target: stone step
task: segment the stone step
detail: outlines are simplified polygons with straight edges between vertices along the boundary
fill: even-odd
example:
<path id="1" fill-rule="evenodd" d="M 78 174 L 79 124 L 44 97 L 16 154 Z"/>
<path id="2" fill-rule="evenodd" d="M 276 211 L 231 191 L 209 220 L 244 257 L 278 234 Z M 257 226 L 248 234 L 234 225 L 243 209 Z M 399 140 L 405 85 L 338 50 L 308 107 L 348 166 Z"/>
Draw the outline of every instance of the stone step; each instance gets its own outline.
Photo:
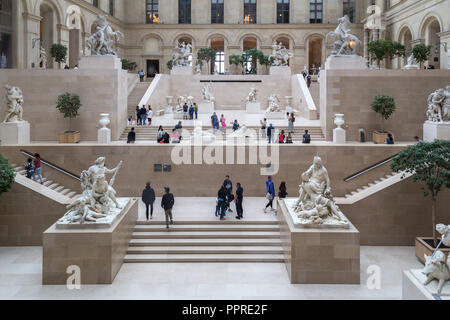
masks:
<path id="1" fill-rule="evenodd" d="M 281 240 L 279 239 L 235 239 L 231 238 L 231 239 L 169 239 L 130 239 L 129 245 L 133 247 L 142 246 L 146 247 L 153 246 L 194 246 L 198 247 L 207 246 L 205 247 L 214 246 L 228 246 L 226 247 L 235 246 L 281 246 Z"/>
<path id="2" fill-rule="evenodd" d="M 64 186 L 59 185 L 58 187 L 54 188 L 54 191 L 59 192 L 63 191 L 65 188 Z"/>
<path id="3" fill-rule="evenodd" d="M 73 198 L 76 194 L 76 192 L 74 191 L 72 191 L 68 193 L 67 194 L 66 196 L 70 198 Z"/>
<path id="4" fill-rule="evenodd" d="M 187 262 L 259 262 L 284 263 L 284 255 L 280 254 L 199 254 L 134 254 L 127 254 L 124 259 L 124 263 L 157 263 L 180 262 L 180 263 Z"/>
<path id="5" fill-rule="evenodd" d="M 175 224 L 170 226 L 173 228 L 171 229 L 177 231 L 192 232 L 215 231 L 237 231 L 241 232 L 244 231 L 248 232 L 261 231 L 280 231 L 279 226 L 271 225 L 273 226 L 257 225 L 200 225 L 186 225 L 188 224 L 180 225 Z M 166 231 L 166 227 L 163 225 L 136 225 L 134 231 L 137 232 L 145 232 L 162 231 Z"/>
<path id="6" fill-rule="evenodd" d="M 189 232 L 177 231 L 172 229 L 168 229 L 164 232 L 133 232 L 132 237 L 134 239 L 200 239 L 228 239 L 232 238 L 237 239 L 265 239 L 269 238 L 274 239 L 280 239 L 280 232 L 254 232 L 226 231 L 214 232 L 216 231 L 193 232 Z"/>
<path id="7" fill-rule="evenodd" d="M 52 190 L 57 188 L 59 185 L 58 183 L 54 183 L 50 185 L 49 184 L 48 188 L 52 189 Z"/>
<path id="8" fill-rule="evenodd" d="M 65 188 L 67 189 L 65 189 L 60 192 L 62 195 L 66 195 L 67 197 L 67 194 L 72 190 Z"/>
<path id="9" fill-rule="evenodd" d="M 210 221 L 200 220 L 198 221 L 192 220 L 179 221 L 176 221 L 177 223 L 172 226 L 179 225 L 236 225 L 234 224 L 243 225 L 277 225 L 280 223 L 276 220 L 237 220 L 228 220 L 222 221 L 214 220 Z M 165 226 L 166 225 L 165 221 L 158 221 L 152 220 L 150 221 L 140 220 L 136 222 L 136 225 L 161 225 Z"/>
<path id="10" fill-rule="evenodd" d="M 126 254 L 283 254 L 283 248 L 280 246 L 207 246 L 159 246 L 140 246 L 134 247 L 130 246 Z"/>

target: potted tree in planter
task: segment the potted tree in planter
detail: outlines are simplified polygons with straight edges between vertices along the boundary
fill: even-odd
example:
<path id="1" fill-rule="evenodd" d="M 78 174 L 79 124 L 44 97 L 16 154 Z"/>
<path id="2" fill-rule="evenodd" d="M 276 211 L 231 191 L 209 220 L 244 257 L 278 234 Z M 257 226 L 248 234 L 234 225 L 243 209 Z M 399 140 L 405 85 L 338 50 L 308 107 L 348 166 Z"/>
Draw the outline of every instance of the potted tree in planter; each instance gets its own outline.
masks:
<path id="1" fill-rule="evenodd" d="M 387 120 L 393 114 L 396 108 L 394 98 L 386 95 L 376 95 L 371 106 L 372 110 L 381 115 L 382 120 L 381 131 L 373 131 L 373 143 L 385 143 L 387 137 L 389 132 L 385 132 L 384 121 Z"/>
<path id="2" fill-rule="evenodd" d="M 431 213 L 433 233 L 433 237 L 416 237 L 416 255 L 424 264 L 424 254 L 431 255 L 435 250 L 438 243 L 438 239 L 436 231 L 436 209 L 437 197 L 442 188 L 450 188 L 450 140 L 436 140 L 433 142 L 427 143 L 425 142 L 410 146 L 402 151 L 392 160 L 391 169 L 395 172 L 405 172 L 413 174 L 413 182 L 424 182 L 427 187 L 422 187 L 425 197 L 431 196 Z M 441 248 L 439 249 L 448 254 L 450 248 Z"/>
<path id="3" fill-rule="evenodd" d="M 54 44 L 51 46 L 50 53 L 51 57 L 59 64 L 59 68 L 61 63 L 65 63 L 67 58 L 67 47 L 63 45 L 59 44 Z"/>
<path id="4" fill-rule="evenodd" d="M 205 61 L 208 67 L 208 74 L 211 74 L 210 65 L 211 67 L 211 61 L 214 61 L 216 56 L 216 52 L 210 47 L 208 48 L 200 48 L 197 53 L 197 61 L 199 61 L 201 66 L 203 65 L 203 61 Z"/>
<path id="5" fill-rule="evenodd" d="M 66 92 L 58 97 L 57 102 L 56 108 L 64 115 L 64 118 L 69 118 L 69 130 L 64 132 L 59 135 L 59 143 L 76 143 L 80 142 L 80 131 L 73 131 L 71 128 L 71 122 L 72 118 L 78 117 L 78 111 L 81 106 L 80 97 L 77 95 Z"/>
<path id="6" fill-rule="evenodd" d="M 0 153 L 0 195 L 5 192 L 9 191 L 14 183 L 16 174 L 13 168 L 9 164 L 7 159 L 5 159 Z"/>
<path id="7" fill-rule="evenodd" d="M 422 68 L 422 64 L 429 59 L 429 56 L 431 52 L 431 47 L 430 45 L 426 45 L 422 43 L 421 44 L 417 44 L 417 45 L 413 47 L 412 52 L 414 59 L 420 64 L 420 68 Z"/>

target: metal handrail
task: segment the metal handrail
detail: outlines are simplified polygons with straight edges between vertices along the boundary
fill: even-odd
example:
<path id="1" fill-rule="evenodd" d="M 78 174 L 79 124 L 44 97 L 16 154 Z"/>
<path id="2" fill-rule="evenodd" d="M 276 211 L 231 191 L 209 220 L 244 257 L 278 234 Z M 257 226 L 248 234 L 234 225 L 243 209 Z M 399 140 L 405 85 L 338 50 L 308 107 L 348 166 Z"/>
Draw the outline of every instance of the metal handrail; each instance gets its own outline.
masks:
<path id="1" fill-rule="evenodd" d="M 398 153 L 394 155 L 381 161 L 380 161 L 373 165 L 356 173 L 344 178 L 344 181 L 347 182 L 356 178 L 362 175 L 379 167 L 389 162 L 391 162 L 393 158 L 395 158 L 398 154 Z"/>
<path id="2" fill-rule="evenodd" d="M 49 167 L 58 171 L 59 172 L 79 181 L 81 181 L 80 176 L 77 176 L 77 175 L 58 166 L 48 161 L 41 158 L 41 163 L 44 164 Z M 21 149 L 20 152 L 24 155 L 33 159 L 35 159 L 34 155 L 29 152 L 25 150 Z"/>

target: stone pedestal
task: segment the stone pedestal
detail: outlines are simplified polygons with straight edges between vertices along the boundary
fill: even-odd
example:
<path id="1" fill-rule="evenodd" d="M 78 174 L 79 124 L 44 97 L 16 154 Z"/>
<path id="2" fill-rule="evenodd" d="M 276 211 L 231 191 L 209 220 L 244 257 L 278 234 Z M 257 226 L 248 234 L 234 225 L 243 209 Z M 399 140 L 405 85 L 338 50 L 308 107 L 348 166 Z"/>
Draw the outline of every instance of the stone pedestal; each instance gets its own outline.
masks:
<path id="1" fill-rule="evenodd" d="M 101 144 L 110 144 L 111 140 L 111 130 L 108 128 L 102 128 L 98 130 L 98 143 Z"/>
<path id="2" fill-rule="evenodd" d="M 193 68 L 190 66 L 174 66 L 171 71 L 171 75 L 193 75 Z"/>
<path id="3" fill-rule="evenodd" d="M 291 68 L 288 66 L 271 66 L 269 71 L 269 75 L 276 75 L 287 76 L 291 76 Z"/>
<path id="4" fill-rule="evenodd" d="M 282 244 L 285 257 L 285 263 L 291 283 L 316 284 L 360 284 L 360 238 L 359 231 L 349 222 L 349 228 L 296 228 L 293 223 L 292 219 L 284 201 L 279 200 L 277 216 L 280 224 Z"/>
<path id="5" fill-rule="evenodd" d="M 56 228 L 56 223 L 47 229 L 43 234 L 43 255 L 42 280 L 44 285 L 65 285 L 69 277 L 73 274 L 73 270 L 68 274 L 68 267 L 74 266 L 79 267 L 80 273 L 80 284 L 111 284 L 121 267 L 138 217 L 138 205 L 137 200 L 131 200 L 129 205 L 119 218 L 113 223 L 111 227 L 103 229 L 94 229 L 90 228 L 80 229 L 62 229 Z"/>
<path id="6" fill-rule="evenodd" d="M 120 59 L 115 56 L 85 56 L 80 59 L 79 64 L 79 69 L 116 69 L 121 70 L 122 68 L 122 63 Z"/>
<path id="7" fill-rule="evenodd" d="M 252 114 L 257 114 L 261 113 L 261 104 L 258 102 L 247 102 L 246 105 L 246 112 Z"/>
<path id="8" fill-rule="evenodd" d="M 325 65 L 325 70 L 362 70 L 367 69 L 366 62 L 364 58 L 360 56 L 355 55 L 351 55 L 335 56 L 332 55 L 327 58 Z"/>
<path id="9" fill-rule="evenodd" d="M 335 128 L 333 131 L 333 143 L 338 144 L 345 144 L 346 142 L 346 133 L 345 129 L 341 128 Z"/>
<path id="10" fill-rule="evenodd" d="M 182 113 L 173 113 L 173 119 L 182 120 L 183 120 L 184 116 L 184 115 L 183 111 Z"/>
<path id="11" fill-rule="evenodd" d="M 30 144 L 30 124 L 26 121 L 20 122 L 0 123 L 0 145 L 11 145 L 15 144 L 21 145 Z"/>
<path id="12" fill-rule="evenodd" d="M 266 112 L 265 114 L 265 118 L 268 119 L 286 119 L 286 112 L 280 111 L 282 112 Z"/>
<path id="13" fill-rule="evenodd" d="M 418 70 L 421 68 L 417 65 L 407 65 L 403 68 L 406 70 Z"/>
<path id="14" fill-rule="evenodd" d="M 422 273 L 422 270 L 407 270 L 403 271 L 402 280 L 402 299 L 405 300 L 450 300 L 450 284 L 447 283 L 442 290 L 441 295 L 437 295 L 437 288 L 438 284 L 437 280 L 433 280 L 431 283 L 426 286 L 422 285 L 427 277 Z"/>
<path id="15" fill-rule="evenodd" d="M 214 104 L 211 102 L 205 101 L 198 104 L 198 113 L 201 114 L 208 114 L 212 115 L 214 111 Z"/>
<path id="16" fill-rule="evenodd" d="M 450 122 L 442 122 L 440 123 L 436 122 L 426 121 L 423 126 L 423 140 L 426 142 L 431 142 L 435 140 L 435 139 L 446 140 L 450 140 Z"/>

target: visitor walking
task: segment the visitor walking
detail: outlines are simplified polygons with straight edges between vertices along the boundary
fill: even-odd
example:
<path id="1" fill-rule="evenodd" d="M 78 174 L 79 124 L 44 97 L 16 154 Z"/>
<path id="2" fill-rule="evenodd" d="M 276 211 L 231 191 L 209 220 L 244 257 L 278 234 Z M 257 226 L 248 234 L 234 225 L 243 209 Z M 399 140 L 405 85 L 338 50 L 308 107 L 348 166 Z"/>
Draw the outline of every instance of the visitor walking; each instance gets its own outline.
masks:
<path id="1" fill-rule="evenodd" d="M 238 122 L 238 120 L 234 120 L 232 127 L 233 132 L 234 132 L 238 130 L 240 126 Z"/>
<path id="2" fill-rule="evenodd" d="M 285 181 L 282 181 L 279 187 L 278 197 L 281 199 L 287 198 L 285 197 L 288 195 Z"/>
<path id="3" fill-rule="evenodd" d="M 290 113 L 288 120 L 288 126 L 290 131 L 293 131 L 294 129 L 295 118 L 294 113 Z"/>
<path id="4" fill-rule="evenodd" d="M 143 105 L 140 110 L 141 121 L 141 125 L 146 125 L 147 115 L 147 111 L 145 105 Z"/>
<path id="5" fill-rule="evenodd" d="M 139 126 L 141 123 L 141 110 L 138 105 L 137 107 L 136 105 L 136 124 Z"/>
<path id="6" fill-rule="evenodd" d="M 194 119 L 194 111 L 195 113 L 194 108 L 194 107 L 192 104 L 189 108 L 189 119 L 192 120 Z"/>
<path id="7" fill-rule="evenodd" d="M 7 67 L 7 58 L 4 52 L 2 52 L 0 60 L 0 68 L 2 69 L 6 69 Z"/>
<path id="8" fill-rule="evenodd" d="M 269 126 L 267 129 L 267 134 L 268 142 L 270 145 L 273 141 L 273 136 L 275 128 L 273 126 L 271 122 Z"/>
<path id="9" fill-rule="evenodd" d="M 307 87 L 310 88 L 312 81 L 311 75 L 309 73 L 307 77 L 306 76 Z"/>
<path id="10" fill-rule="evenodd" d="M 170 224 L 173 224 L 173 218 L 172 209 L 173 207 L 175 202 L 174 197 L 172 193 L 170 193 L 170 188 L 168 187 L 164 187 L 165 191 L 165 193 L 162 198 L 161 205 L 165 212 L 166 224 L 166 228 L 169 229 L 169 221 L 170 219 Z"/>
<path id="11" fill-rule="evenodd" d="M 388 137 L 387 137 L 385 142 L 387 143 L 385 144 L 389 144 L 393 145 L 394 143 L 394 139 L 391 133 L 388 133 Z"/>
<path id="12" fill-rule="evenodd" d="M 309 135 L 309 130 L 305 130 L 305 134 L 303 135 L 303 139 L 302 143 L 305 144 L 310 144 L 311 140 L 310 133 Z"/>
<path id="13" fill-rule="evenodd" d="M 188 110 L 189 108 L 187 104 L 185 103 L 183 106 L 183 118 L 184 120 L 188 120 Z"/>
<path id="14" fill-rule="evenodd" d="M 195 118 L 197 121 L 198 117 L 198 106 L 195 102 L 194 105 L 194 110 Z"/>
<path id="15" fill-rule="evenodd" d="M 136 137 L 135 129 L 136 128 L 132 127 L 130 132 L 128 133 L 127 140 L 127 144 L 134 143 L 135 143 Z"/>
<path id="16" fill-rule="evenodd" d="M 267 124 L 267 120 L 268 119 L 264 118 L 265 119 L 260 121 L 261 127 L 261 136 L 264 140 L 267 137 L 266 132 Z"/>
<path id="17" fill-rule="evenodd" d="M 234 199 L 234 197 L 232 193 L 233 189 L 232 185 L 232 181 L 230 179 L 229 175 L 226 175 L 223 185 L 225 187 L 226 193 L 226 207 L 227 207 L 229 212 L 233 212 L 232 211 L 230 204 Z"/>
<path id="18" fill-rule="evenodd" d="M 268 202 L 264 210 L 265 213 L 267 213 L 267 208 L 269 208 L 270 207 L 272 211 L 276 211 L 275 210 L 273 207 L 273 201 L 275 197 L 275 193 L 274 184 L 272 181 L 272 177 L 270 176 L 269 176 L 267 181 L 266 182 L 266 198 L 268 201 Z"/>
<path id="19" fill-rule="evenodd" d="M 285 137 L 284 130 L 283 130 L 279 133 L 278 138 L 278 143 L 283 144 L 285 140 Z"/>
<path id="20" fill-rule="evenodd" d="M 211 117 L 211 122 L 214 133 L 216 133 L 216 130 L 220 129 L 219 128 L 219 121 L 216 113 L 215 111 Z"/>
<path id="21" fill-rule="evenodd" d="M 148 109 L 147 115 L 148 125 L 150 126 L 152 124 L 153 112 L 151 107 L 149 104 Z"/>
<path id="22" fill-rule="evenodd" d="M 35 157 L 34 162 L 35 173 L 37 174 L 40 180 L 40 183 L 43 184 L 42 172 L 41 161 L 40 155 L 37 153 L 35 153 L 34 156 Z M 33 180 L 36 181 L 38 181 L 37 180 L 34 174 L 33 176 Z"/>
<path id="23" fill-rule="evenodd" d="M 226 210 L 226 201 L 227 193 L 225 187 L 222 185 L 218 192 L 218 199 L 217 197 L 218 204 L 220 211 L 220 220 L 226 220 L 225 216 Z"/>
<path id="24" fill-rule="evenodd" d="M 220 120 L 221 128 L 221 130 L 224 134 L 226 130 L 226 119 L 222 113 Z"/>
<path id="25" fill-rule="evenodd" d="M 241 219 L 243 219 L 243 209 L 242 205 L 243 201 L 243 191 L 244 191 L 241 185 L 242 184 L 238 182 L 236 185 L 236 201 L 235 201 L 237 216 L 236 218 L 240 220 Z"/>
<path id="26" fill-rule="evenodd" d="M 142 193 L 142 200 L 144 203 L 146 207 L 146 219 L 148 222 L 149 218 L 149 206 L 150 208 L 150 219 L 152 219 L 153 213 L 153 205 L 155 201 L 155 193 L 153 188 L 151 188 L 151 182 L 147 182 L 146 186 Z"/>
<path id="27" fill-rule="evenodd" d="M 143 70 L 141 69 L 138 73 L 140 78 L 140 82 L 144 82 L 144 80 L 145 74 Z"/>
<path id="28" fill-rule="evenodd" d="M 157 142 L 160 143 L 161 143 L 163 139 L 164 131 L 163 127 L 160 125 L 157 132 Z"/>
<path id="29" fill-rule="evenodd" d="M 25 166 L 26 173 L 26 177 L 30 179 L 34 176 L 35 172 L 35 168 L 34 167 L 32 158 L 28 158 L 27 162 Z"/>

